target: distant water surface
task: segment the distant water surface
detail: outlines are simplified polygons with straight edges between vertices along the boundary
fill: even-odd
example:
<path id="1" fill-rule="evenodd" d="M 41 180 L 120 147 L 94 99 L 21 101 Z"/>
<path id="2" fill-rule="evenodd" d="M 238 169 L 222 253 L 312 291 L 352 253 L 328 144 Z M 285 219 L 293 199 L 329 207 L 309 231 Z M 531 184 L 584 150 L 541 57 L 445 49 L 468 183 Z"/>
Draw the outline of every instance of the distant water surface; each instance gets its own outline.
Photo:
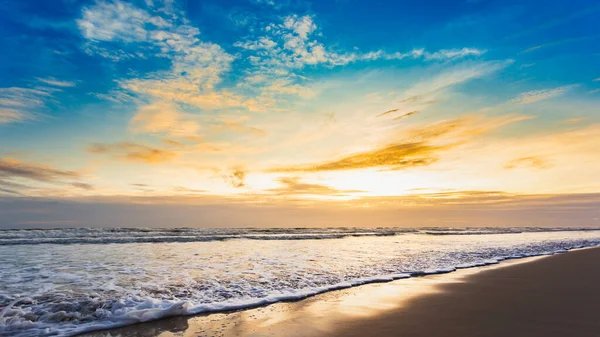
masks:
<path id="1" fill-rule="evenodd" d="M 126 325 L 168 316 L 243 308 L 285 300 L 298 299 L 322 292 L 371 282 L 384 281 L 494 263 L 505 259 L 556 253 L 600 244 L 600 230 L 520 228 L 487 228 L 465 229 L 441 228 L 415 229 L 396 228 L 254 229 L 82 229 L 25 230 L 0 230 L 0 336 L 68 336 L 87 331 Z"/>

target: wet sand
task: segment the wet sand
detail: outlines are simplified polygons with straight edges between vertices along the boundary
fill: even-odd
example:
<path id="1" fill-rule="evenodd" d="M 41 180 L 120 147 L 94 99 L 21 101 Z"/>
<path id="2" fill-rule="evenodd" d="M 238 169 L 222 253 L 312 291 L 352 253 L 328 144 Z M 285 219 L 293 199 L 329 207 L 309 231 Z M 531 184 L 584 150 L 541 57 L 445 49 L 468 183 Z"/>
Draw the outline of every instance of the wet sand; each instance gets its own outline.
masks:
<path id="1" fill-rule="evenodd" d="M 591 248 L 546 257 L 515 260 L 492 266 L 462 270 L 449 274 L 428 276 L 368 285 L 322 294 L 297 302 L 281 303 L 237 312 L 173 318 L 88 334 L 87 337 L 154 337 L 181 336 L 185 337 L 284 336 L 296 337 L 337 336 L 426 336 L 431 337 L 534 336 L 600 336 L 600 248 Z"/>

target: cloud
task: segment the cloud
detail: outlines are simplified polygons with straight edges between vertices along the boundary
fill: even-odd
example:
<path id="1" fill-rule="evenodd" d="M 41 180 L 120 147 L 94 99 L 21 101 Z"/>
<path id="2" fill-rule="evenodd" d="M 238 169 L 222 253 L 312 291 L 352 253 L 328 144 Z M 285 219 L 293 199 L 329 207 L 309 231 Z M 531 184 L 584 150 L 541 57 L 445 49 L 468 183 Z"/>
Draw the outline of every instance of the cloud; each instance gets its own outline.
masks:
<path id="1" fill-rule="evenodd" d="M 544 169 L 548 168 L 551 166 L 549 162 L 542 158 L 534 156 L 530 156 L 528 157 L 524 157 L 512 160 L 505 165 L 504 168 L 509 169 L 523 168 Z"/>
<path id="2" fill-rule="evenodd" d="M 0 88 L 0 124 L 22 122 L 30 120 L 34 120 L 40 115 L 37 111 L 45 106 L 50 102 L 54 101 L 54 93 L 62 91 L 66 82 L 59 82 L 61 85 L 53 85 L 52 87 L 44 86 L 39 86 L 31 88 L 17 87 L 12 87 Z"/>
<path id="3" fill-rule="evenodd" d="M 23 180 L 28 180 L 32 182 L 70 185 L 77 188 L 88 190 L 94 189 L 92 185 L 76 181 L 83 177 L 80 173 L 73 171 L 62 170 L 46 165 L 32 163 L 28 163 L 12 158 L 0 158 L 0 186 L 0 192 L 23 195 L 26 191 L 34 189 L 33 187 L 19 182 Z"/>
<path id="4" fill-rule="evenodd" d="M 84 48 L 91 53 L 118 60 L 124 58 L 145 58 L 152 56 L 170 59 L 171 69 L 152 73 L 143 78 L 122 79 L 118 82 L 122 90 L 156 100 L 184 103 L 205 109 L 221 109 L 231 107 L 242 107 L 245 99 L 227 90 L 216 90 L 215 85 L 221 81 L 222 74 L 230 70 L 234 57 L 216 44 L 200 40 L 200 31 L 195 27 L 189 25 L 187 20 L 176 15 L 168 15 L 162 10 L 150 12 L 127 3 L 118 2 L 110 3 L 100 1 L 94 5 L 85 8 L 78 23 L 82 35 L 89 40 Z M 121 45 L 110 44 L 121 41 Z"/>
<path id="5" fill-rule="evenodd" d="M 598 89 L 596 89 L 588 91 L 588 94 L 592 94 L 600 92 L 600 88 Z"/>
<path id="6" fill-rule="evenodd" d="M 261 29 L 259 34 L 256 34 L 233 45 L 241 49 L 241 53 L 249 67 L 247 74 L 243 82 L 238 83 L 239 86 L 255 92 L 258 100 L 263 99 L 262 107 L 255 110 L 274 109 L 274 105 L 283 98 L 278 97 L 283 95 L 306 99 L 312 98 L 318 94 L 307 84 L 311 81 L 297 74 L 306 67 L 313 67 L 322 66 L 330 68 L 357 62 L 365 62 L 381 60 L 396 61 L 407 59 L 421 59 L 428 61 L 457 59 L 466 57 L 483 55 L 486 51 L 473 48 L 445 49 L 434 52 L 429 52 L 423 49 L 415 49 L 405 52 L 387 52 L 382 50 L 366 52 L 339 50 L 322 42 L 321 33 L 317 25 L 315 17 L 311 15 L 289 15 L 276 22 L 268 24 Z M 291 97 L 285 97 L 286 102 L 290 101 Z"/>
<path id="7" fill-rule="evenodd" d="M 481 78 L 503 69 L 513 63 L 512 59 L 504 61 L 495 61 L 471 63 L 466 63 L 449 69 L 427 80 L 417 83 L 407 91 L 407 99 L 412 99 L 414 95 L 418 97 L 413 99 L 422 99 L 424 95 L 429 94 L 476 79 Z"/>
<path id="8" fill-rule="evenodd" d="M 78 188 L 86 190 L 93 190 L 94 188 L 94 186 L 90 184 L 78 182 L 74 182 L 69 184 L 71 185 Z"/>
<path id="9" fill-rule="evenodd" d="M 384 112 L 376 116 L 376 118 L 378 118 L 394 112 L 396 112 L 400 109 L 397 108 L 396 109 L 392 109 Z"/>
<path id="10" fill-rule="evenodd" d="M 219 120 L 219 124 L 212 125 L 212 129 L 216 131 L 232 131 L 252 134 L 260 136 L 266 136 L 267 132 L 259 128 L 247 126 L 242 123 L 249 118 L 246 116 L 241 116 L 237 118 L 222 118 Z"/>
<path id="11" fill-rule="evenodd" d="M 401 115 L 397 117 L 393 118 L 393 120 L 398 120 L 403 119 L 410 116 L 418 114 L 420 112 L 417 110 L 409 112 L 408 112 Z"/>
<path id="12" fill-rule="evenodd" d="M 102 155 L 108 155 L 114 158 L 120 159 L 125 161 L 149 164 L 161 163 L 168 162 L 175 158 L 177 153 L 171 150 L 161 149 L 149 146 L 131 142 L 119 142 L 121 143 L 105 144 L 97 143 L 89 145 L 88 150 L 90 153 Z"/>
<path id="13" fill-rule="evenodd" d="M 444 147 L 431 146 L 425 143 L 419 142 L 414 143 L 395 144 L 382 148 L 370 151 L 353 154 L 336 160 L 322 163 L 306 165 L 295 167 L 282 168 L 273 170 L 276 172 L 314 172 L 359 169 L 378 167 L 383 167 L 395 170 L 401 170 L 413 167 L 426 166 L 435 162 L 439 159 L 433 156 L 437 152 L 443 150 Z"/>
<path id="14" fill-rule="evenodd" d="M 423 49 L 416 49 L 406 52 L 395 52 L 391 53 L 381 50 L 363 53 L 359 52 L 338 52 L 318 41 L 319 39 L 314 34 L 318 29 L 313 16 L 307 15 L 303 16 L 291 15 L 284 18 L 282 23 L 271 23 L 262 30 L 267 34 L 234 44 L 235 46 L 252 53 L 247 57 L 251 64 L 269 69 L 275 68 L 285 72 L 297 68 L 301 68 L 307 65 L 313 65 L 322 64 L 332 66 L 339 66 L 361 61 L 390 60 L 401 60 L 409 58 L 417 59 L 421 58 L 425 60 L 447 60 L 482 55 L 487 51 L 474 48 L 444 49 L 434 52 L 429 52 Z"/>
<path id="15" fill-rule="evenodd" d="M 600 35 L 592 35 L 594 36 L 576 37 L 553 40 L 554 41 L 549 41 L 530 47 L 522 51 L 522 53 L 527 53 L 551 46 L 561 45 L 574 42 L 583 41 L 585 40 L 598 38 Z"/>
<path id="16" fill-rule="evenodd" d="M 357 190 L 340 190 L 324 185 L 307 183 L 301 182 L 299 177 L 283 177 L 276 180 L 284 186 L 281 187 L 267 190 L 268 193 L 281 196 L 288 195 L 309 195 L 332 196 L 346 196 L 353 193 L 360 193 L 365 191 Z"/>
<path id="17" fill-rule="evenodd" d="M 136 113 L 131 120 L 130 125 L 131 129 L 137 133 L 149 133 L 164 134 L 173 137 L 182 137 L 193 138 L 199 136 L 200 126 L 197 122 L 192 120 L 178 109 L 177 105 L 171 102 L 164 102 L 160 101 L 139 107 Z"/>
<path id="18" fill-rule="evenodd" d="M 118 40 L 126 42 L 143 41 L 148 38 L 148 34 L 147 26 L 156 26 L 163 27 L 168 24 L 160 17 L 152 17 L 145 11 L 125 2 L 118 1 L 110 2 L 99 1 L 92 6 L 83 8 L 81 19 L 76 20 L 78 26 L 84 37 L 91 40 L 104 41 Z"/>
<path id="19" fill-rule="evenodd" d="M 573 117 L 575 118 L 571 118 L 558 122 L 561 124 L 576 124 L 581 122 L 585 120 L 585 118 L 581 117 Z"/>
<path id="20" fill-rule="evenodd" d="M 45 102 L 52 94 L 53 90 L 46 88 L 32 88 L 10 87 L 8 88 L 0 88 L 0 105 L 14 107 L 38 107 L 43 106 Z"/>
<path id="21" fill-rule="evenodd" d="M 27 120 L 33 120 L 34 118 L 32 115 L 24 111 L 0 107 L 0 124 L 6 124 L 26 121 Z M 1 106 L 1 100 L 0 103 Z"/>
<path id="22" fill-rule="evenodd" d="M 442 50 L 432 53 L 425 52 L 423 57 L 427 60 L 446 60 L 453 59 L 462 58 L 470 56 L 480 56 L 486 53 L 487 51 L 474 48 L 463 48 L 461 49 L 456 49 Z"/>
<path id="23" fill-rule="evenodd" d="M 233 187 L 238 188 L 244 187 L 245 185 L 246 172 L 241 168 L 237 167 L 239 168 L 233 168 L 228 174 L 224 176 L 224 180 L 230 185 Z"/>
<path id="24" fill-rule="evenodd" d="M 529 104 L 548 99 L 554 98 L 562 95 L 578 85 L 565 85 L 567 86 L 556 87 L 558 88 L 549 89 L 535 90 L 522 93 L 517 97 L 512 100 L 513 103 L 520 104 Z"/>
<path id="25" fill-rule="evenodd" d="M 260 32 L 233 44 L 242 51 L 233 56 L 218 44 L 202 41 L 199 30 L 183 17 L 182 13 L 170 15 L 151 6 L 144 9 L 120 1 L 110 2 L 99 1 L 93 5 L 85 7 L 77 23 L 83 37 L 88 40 L 83 48 L 88 52 L 112 59 L 160 57 L 171 61 L 171 69 L 152 73 L 143 77 L 118 80 L 120 90 L 146 99 L 187 104 L 205 110 L 237 108 L 255 112 L 288 110 L 295 99 L 310 99 L 319 94 L 306 84 L 309 80 L 295 73 L 307 66 L 341 66 L 352 62 L 378 60 L 400 60 L 406 58 L 421 58 L 428 61 L 453 59 L 482 55 L 486 51 L 473 48 L 445 49 L 434 52 L 417 49 L 405 53 L 377 51 L 368 53 L 337 51 L 321 42 L 320 34 L 314 15 L 287 15 L 277 22 L 264 25 Z M 219 86 L 235 59 L 240 57 L 246 62 L 245 76 L 232 86 Z"/>
<path id="26" fill-rule="evenodd" d="M 12 181 L 8 181 L 0 180 L 0 193 L 5 193 L 17 195 L 23 195 L 24 191 L 30 188 L 30 187 L 24 184 L 18 183 Z"/>
<path id="27" fill-rule="evenodd" d="M 75 82 L 67 81 L 61 81 L 54 78 L 37 78 L 37 80 L 47 85 L 58 87 L 73 87 L 77 84 Z"/>
<path id="28" fill-rule="evenodd" d="M 487 117 L 480 115 L 468 115 L 409 130 L 403 133 L 399 140 L 387 145 L 370 150 L 351 154 L 332 160 L 319 163 L 286 167 L 274 168 L 270 172 L 313 172 L 347 170 L 374 168 L 382 168 L 390 170 L 403 170 L 415 167 L 431 165 L 439 160 L 439 155 L 443 152 L 461 145 L 475 137 L 487 133 L 504 125 L 528 119 L 532 117 L 509 114 L 497 117 Z"/>
<path id="29" fill-rule="evenodd" d="M 49 166 L 36 164 L 25 163 L 15 159 L 7 158 L 0 158 L 0 176 L 7 177 L 17 177 L 46 182 L 56 180 L 78 178 L 79 174 L 73 171 L 65 171 L 56 169 Z"/>
<path id="30" fill-rule="evenodd" d="M 192 189 L 185 187 L 177 186 L 173 188 L 173 191 L 178 192 L 188 193 L 191 194 L 200 193 L 204 193 L 208 192 L 207 190 L 197 189 Z"/>
<path id="31" fill-rule="evenodd" d="M 273 6 L 273 7 L 277 7 L 275 0 L 252 0 L 252 2 L 257 4 Z"/>

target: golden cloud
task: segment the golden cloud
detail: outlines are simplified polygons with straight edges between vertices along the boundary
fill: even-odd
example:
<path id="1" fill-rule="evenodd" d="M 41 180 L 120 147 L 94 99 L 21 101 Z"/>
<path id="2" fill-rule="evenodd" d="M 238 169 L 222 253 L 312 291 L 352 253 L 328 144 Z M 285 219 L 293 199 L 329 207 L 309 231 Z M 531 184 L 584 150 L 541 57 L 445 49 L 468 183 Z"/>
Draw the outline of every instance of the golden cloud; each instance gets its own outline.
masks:
<path id="1" fill-rule="evenodd" d="M 267 190 L 269 193 L 282 196 L 283 195 L 311 195 L 334 196 L 346 196 L 352 193 L 359 193 L 365 191 L 357 190 L 340 190 L 324 185 L 301 182 L 299 177 L 282 177 L 277 180 L 282 184 L 282 187 Z"/>
<path id="2" fill-rule="evenodd" d="M 167 150 L 131 142 L 119 142 L 121 143 L 107 144 L 98 143 L 92 144 L 88 147 L 88 152 L 95 154 L 109 155 L 113 157 L 127 161 L 151 164 L 171 161 L 177 154 L 175 151 Z"/>
<path id="3" fill-rule="evenodd" d="M 509 169 L 522 168 L 545 169 L 551 167 L 550 163 L 546 160 L 542 158 L 535 156 L 530 156 L 528 157 L 524 157 L 512 160 L 505 165 L 504 168 Z"/>
<path id="4" fill-rule="evenodd" d="M 371 150 L 350 154 L 334 160 L 318 163 L 270 169 L 271 172 L 312 172 L 377 168 L 382 168 L 394 170 L 401 170 L 414 167 L 431 165 L 439 160 L 440 153 L 470 141 L 473 137 L 484 134 L 509 123 L 530 119 L 532 117 L 512 114 L 496 117 L 489 117 L 473 114 L 428 125 L 403 132 L 399 139 L 389 144 Z"/>
<path id="5" fill-rule="evenodd" d="M 179 111 L 176 104 L 169 102 L 158 101 L 151 104 L 139 107 L 137 112 L 131 120 L 131 127 L 134 132 L 143 133 L 162 133 L 174 137 L 197 137 L 200 130 L 200 126 L 197 122 L 192 120 L 185 114 Z"/>

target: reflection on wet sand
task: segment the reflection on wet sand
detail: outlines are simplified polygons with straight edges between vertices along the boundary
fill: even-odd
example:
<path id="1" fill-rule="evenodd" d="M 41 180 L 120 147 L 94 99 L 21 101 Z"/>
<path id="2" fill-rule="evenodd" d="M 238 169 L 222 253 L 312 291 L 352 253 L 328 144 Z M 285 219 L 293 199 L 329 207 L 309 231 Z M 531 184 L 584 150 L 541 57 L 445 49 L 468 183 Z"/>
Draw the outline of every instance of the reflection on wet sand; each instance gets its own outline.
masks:
<path id="1" fill-rule="evenodd" d="M 399 280 L 387 283 L 377 283 L 325 293 L 295 302 L 276 303 L 268 306 L 235 312 L 199 315 L 190 317 L 176 317 L 109 330 L 90 333 L 84 336 L 88 337 L 224 337 L 243 336 L 252 337 L 285 336 L 306 337 L 327 336 L 348 321 L 367 318 L 404 307 L 420 296 L 442 292 L 443 286 L 452 283 L 463 282 L 465 278 L 480 272 L 505 266 L 523 263 L 544 257 L 536 257 L 524 259 L 507 261 L 497 265 L 460 270 L 449 274 L 425 276 Z"/>

